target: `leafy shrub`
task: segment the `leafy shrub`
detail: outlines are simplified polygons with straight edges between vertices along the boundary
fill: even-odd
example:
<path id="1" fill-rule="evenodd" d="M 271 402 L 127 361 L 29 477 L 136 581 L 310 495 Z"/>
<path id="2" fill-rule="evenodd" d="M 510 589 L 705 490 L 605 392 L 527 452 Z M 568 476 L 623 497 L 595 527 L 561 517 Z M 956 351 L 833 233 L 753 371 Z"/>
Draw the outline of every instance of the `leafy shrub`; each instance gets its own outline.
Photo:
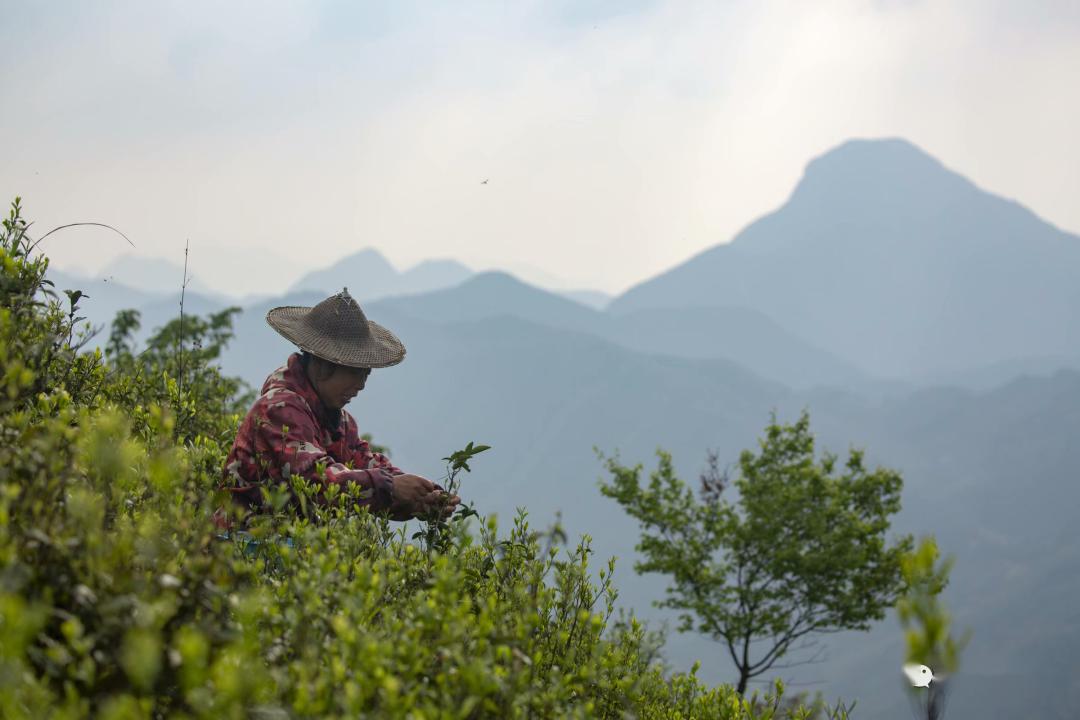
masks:
<path id="1" fill-rule="evenodd" d="M 871 621 L 880 620 L 904 588 L 901 565 L 912 544 L 910 536 L 902 536 L 889 546 L 886 536 L 892 515 L 900 509 L 901 474 L 886 468 L 866 469 L 861 451 L 853 450 L 841 468 L 830 452 L 818 459 L 807 411 L 792 425 L 781 425 L 774 416 L 756 452 L 743 450 L 734 484 L 738 498 L 731 502 L 722 495 L 729 481 L 712 454 L 698 493 L 674 474 L 671 454 L 658 450 L 659 466 L 644 483 L 640 477 L 643 466 L 625 467 L 615 458 L 605 459 L 613 480 L 601 484 L 601 493 L 616 500 L 643 528 L 637 549 L 643 557 L 634 570 L 670 575 L 666 598 L 657 605 L 680 610 L 680 631 L 695 630 L 722 644 L 739 672 L 738 692 L 744 692 L 750 679 L 768 672 L 777 661 L 799 651 L 810 634 L 869 628 Z M 764 650 L 750 651 L 755 640 Z"/>
<path id="2" fill-rule="evenodd" d="M 351 509 L 346 495 L 304 518 L 268 514 L 242 535 L 223 539 L 210 517 L 225 501 L 215 490 L 221 465 L 246 400 L 243 386 L 220 375 L 211 363 L 230 333 L 231 310 L 207 320 L 185 319 L 185 329 L 166 326 L 140 355 L 129 341 L 138 316 L 121 313 L 110 337 L 107 354 L 80 351 L 87 338 L 78 328 L 78 294 L 69 293 L 66 307 L 44 279 L 48 259 L 34 256 L 17 203 L 5 224 L 0 259 L 0 714 L 4 718 L 292 717 L 571 717 L 738 718 L 808 717 L 807 711 L 781 709 L 779 684 L 770 697 L 744 700 L 726 686 L 707 688 L 692 673 L 667 675 L 657 663 L 651 635 L 633 618 L 614 622 L 613 562 L 592 581 L 588 537 L 572 548 L 561 548 L 557 531 L 535 533 L 522 512 L 503 534 L 493 518 L 429 528 L 415 545 L 385 519 Z M 190 344 L 182 371 L 170 348 Z"/>

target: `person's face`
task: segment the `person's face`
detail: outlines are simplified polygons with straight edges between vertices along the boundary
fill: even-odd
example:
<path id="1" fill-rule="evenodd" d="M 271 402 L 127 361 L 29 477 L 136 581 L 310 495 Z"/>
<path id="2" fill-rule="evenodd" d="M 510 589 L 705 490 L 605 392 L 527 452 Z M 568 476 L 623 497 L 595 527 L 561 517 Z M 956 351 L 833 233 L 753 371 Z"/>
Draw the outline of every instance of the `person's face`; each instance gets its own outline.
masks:
<path id="1" fill-rule="evenodd" d="M 365 387 L 366 381 L 371 372 L 370 368 L 357 368 L 335 365 L 325 379 L 316 383 L 316 388 L 324 405 L 330 410 L 338 410 L 342 408 Z"/>

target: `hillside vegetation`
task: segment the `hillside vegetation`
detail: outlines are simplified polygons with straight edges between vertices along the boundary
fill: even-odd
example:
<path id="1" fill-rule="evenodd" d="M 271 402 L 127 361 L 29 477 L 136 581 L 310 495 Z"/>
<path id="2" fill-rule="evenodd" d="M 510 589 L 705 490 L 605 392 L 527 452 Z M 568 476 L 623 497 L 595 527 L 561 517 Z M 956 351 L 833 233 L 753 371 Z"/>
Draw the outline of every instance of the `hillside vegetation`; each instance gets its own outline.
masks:
<path id="1" fill-rule="evenodd" d="M 730 686 L 707 687 L 693 674 L 667 674 L 658 660 L 656 639 L 632 617 L 615 615 L 611 563 L 592 580 L 589 538 L 564 548 L 558 531 L 535 532 L 521 513 L 508 530 L 491 521 L 442 525 L 416 541 L 386 521 L 351 507 L 343 495 L 299 518 L 283 514 L 265 518 L 244 535 L 223 536 L 210 519 L 227 502 L 214 490 L 223 459 L 249 397 L 241 382 L 224 377 L 213 366 L 231 334 L 232 309 L 207 318 L 179 318 L 155 332 L 145 351 L 135 355 L 130 339 L 139 322 L 134 313 L 118 316 L 104 352 L 92 349 L 79 329 L 79 292 L 56 296 L 43 278 L 49 261 L 35 251 L 17 203 L 4 223 L 0 254 L 0 714 L 4 718 L 282 717 L 483 717 L 808 718 L 811 712 L 782 703 L 779 683 L 769 697 L 743 699 Z"/>

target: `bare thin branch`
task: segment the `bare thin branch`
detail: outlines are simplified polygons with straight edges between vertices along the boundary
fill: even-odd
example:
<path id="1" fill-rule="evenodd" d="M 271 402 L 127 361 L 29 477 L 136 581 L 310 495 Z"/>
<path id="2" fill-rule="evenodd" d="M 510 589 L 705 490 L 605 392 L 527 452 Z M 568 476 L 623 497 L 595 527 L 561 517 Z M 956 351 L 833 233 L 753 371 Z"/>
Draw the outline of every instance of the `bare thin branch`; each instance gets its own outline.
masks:
<path id="1" fill-rule="evenodd" d="M 44 239 L 61 230 L 78 226 L 91 226 L 102 227 L 113 231 L 123 237 L 134 249 L 135 245 L 123 232 L 112 226 L 104 223 L 92 222 L 78 222 L 76 223 L 71 223 L 59 226 L 46 233 L 31 244 L 29 248 L 30 251 L 34 250 Z"/>
<path id="2" fill-rule="evenodd" d="M 184 340 L 183 336 L 184 326 L 184 302 L 188 277 L 189 240 L 185 240 L 185 257 L 180 302 L 179 331 L 178 337 L 179 353 L 179 366 L 177 384 L 178 382 L 178 395 L 182 393 L 183 385 L 183 348 Z"/>

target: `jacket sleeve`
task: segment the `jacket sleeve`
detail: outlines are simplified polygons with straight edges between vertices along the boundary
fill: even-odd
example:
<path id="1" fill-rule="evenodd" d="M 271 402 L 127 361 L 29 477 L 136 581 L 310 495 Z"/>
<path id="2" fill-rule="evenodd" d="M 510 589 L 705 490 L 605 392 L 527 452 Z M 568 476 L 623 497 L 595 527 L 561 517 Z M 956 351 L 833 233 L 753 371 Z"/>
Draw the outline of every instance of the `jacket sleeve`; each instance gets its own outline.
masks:
<path id="1" fill-rule="evenodd" d="M 375 510 L 389 509 L 393 501 L 392 488 L 392 474 L 377 464 L 372 467 L 353 462 L 353 469 L 335 460 L 319 443 L 317 427 L 314 419 L 299 397 L 289 395 L 269 404 L 259 424 L 257 442 L 259 454 L 267 464 L 268 474 L 278 480 L 296 474 L 322 487 L 319 500 L 324 501 L 324 491 L 332 485 L 340 485 L 344 491 L 351 482 L 357 486 L 351 495 L 361 504 Z"/>
<path id="2" fill-rule="evenodd" d="M 405 473 L 393 464 L 389 457 L 382 453 L 372 451 L 369 442 L 359 437 L 357 425 L 351 414 L 346 414 L 345 419 L 346 424 L 345 431 L 347 435 L 352 467 L 379 470 L 384 470 L 392 476 Z"/>

